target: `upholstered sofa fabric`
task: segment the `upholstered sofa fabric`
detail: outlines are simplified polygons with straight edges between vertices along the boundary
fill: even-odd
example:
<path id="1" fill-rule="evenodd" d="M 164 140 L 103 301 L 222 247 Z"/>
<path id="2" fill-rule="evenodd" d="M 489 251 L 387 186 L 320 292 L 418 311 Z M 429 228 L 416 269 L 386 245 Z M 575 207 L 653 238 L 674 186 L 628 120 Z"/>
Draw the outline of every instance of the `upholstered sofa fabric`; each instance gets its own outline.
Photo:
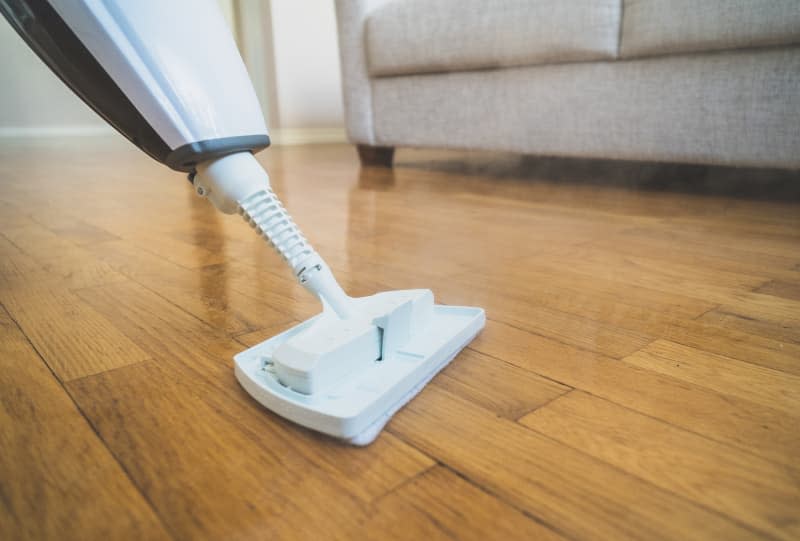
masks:
<path id="1" fill-rule="evenodd" d="M 463 72 L 433 76 L 425 75 L 374 79 L 375 137 L 378 145 L 496 150 L 547 155 L 673 161 L 763 166 L 779 163 L 790 168 L 800 166 L 800 48 L 790 49 L 767 49 L 732 53 L 678 56 L 623 62 L 550 65 L 483 72 Z"/>
<path id="2" fill-rule="evenodd" d="M 628 58 L 644 56 L 699 52 L 794 44 L 800 43 L 800 0 L 624 0 L 623 19 L 621 42 L 621 57 Z"/>
<path id="3" fill-rule="evenodd" d="M 336 0 L 347 131 L 352 142 L 365 145 L 500 150 L 530 154 L 800 168 L 800 0 L 504 0 L 496 2 L 472 0 Z"/>
<path id="4" fill-rule="evenodd" d="M 616 58 L 621 20 L 621 0 L 505 0 L 497 2 L 482 0 L 398 0 L 386 3 L 369 14 L 366 21 L 366 45 L 369 73 L 373 76 L 390 76 L 417 73 L 447 72 L 504 67 L 610 59 Z"/>

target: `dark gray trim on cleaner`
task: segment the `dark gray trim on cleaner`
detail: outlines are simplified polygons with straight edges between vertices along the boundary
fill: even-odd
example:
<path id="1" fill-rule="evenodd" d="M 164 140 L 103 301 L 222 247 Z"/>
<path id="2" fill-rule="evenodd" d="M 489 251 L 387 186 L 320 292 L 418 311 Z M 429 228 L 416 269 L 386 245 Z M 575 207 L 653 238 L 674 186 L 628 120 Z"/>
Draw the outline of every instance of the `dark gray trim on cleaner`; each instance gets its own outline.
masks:
<path id="1" fill-rule="evenodd" d="M 238 136 L 214 139 L 195 142 L 184 145 L 170 152 L 163 161 L 169 167 L 176 170 L 189 172 L 193 170 L 197 163 L 229 154 L 245 151 L 257 152 L 269 146 L 271 142 L 267 134 L 262 135 Z"/>
<path id="2" fill-rule="evenodd" d="M 267 134 L 223 138 L 194 142 L 172 150 L 136 108 L 85 46 L 46 0 L 0 0 L 0 12 L 28 45 L 63 82 L 92 109 L 125 137 L 154 159 L 178 171 L 192 171 L 198 162 L 241 151 L 257 152 L 271 144 Z"/>

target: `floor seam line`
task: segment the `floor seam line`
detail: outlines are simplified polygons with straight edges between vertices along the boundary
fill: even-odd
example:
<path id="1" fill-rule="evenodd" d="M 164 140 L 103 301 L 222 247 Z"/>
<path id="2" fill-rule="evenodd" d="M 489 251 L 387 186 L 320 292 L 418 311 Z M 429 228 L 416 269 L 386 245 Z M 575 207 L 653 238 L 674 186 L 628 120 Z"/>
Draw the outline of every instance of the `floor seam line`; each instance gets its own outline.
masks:
<path id="1" fill-rule="evenodd" d="M 60 380 L 48 363 L 47 363 L 42 354 L 24 331 L 12 314 L 4 305 L 0 304 L 9 317 L 41 361 L 51 374 L 55 381 L 72 403 L 76 410 L 111 458 L 118 466 L 131 485 L 137 492 L 158 521 L 165 533 L 173 539 L 178 539 L 160 513 L 152 501 L 136 482 L 128 469 L 119 459 L 99 432 L 94 424 L 74 397 L 69 391 L 64 382 Z"/>

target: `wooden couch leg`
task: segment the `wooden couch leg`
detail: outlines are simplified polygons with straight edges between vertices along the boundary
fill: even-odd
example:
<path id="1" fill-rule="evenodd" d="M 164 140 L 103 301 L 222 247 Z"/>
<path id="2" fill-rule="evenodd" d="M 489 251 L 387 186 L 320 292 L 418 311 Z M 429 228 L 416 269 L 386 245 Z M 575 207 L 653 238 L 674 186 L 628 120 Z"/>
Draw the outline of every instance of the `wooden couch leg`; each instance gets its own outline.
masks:
<path id="1" fill-rule="evenodd" d="M 374 146 L 358 144 L 357 149 L 362 166 L 371 167 L 384 167 L 391 168 L 392 166 L 395 147 Z"/>

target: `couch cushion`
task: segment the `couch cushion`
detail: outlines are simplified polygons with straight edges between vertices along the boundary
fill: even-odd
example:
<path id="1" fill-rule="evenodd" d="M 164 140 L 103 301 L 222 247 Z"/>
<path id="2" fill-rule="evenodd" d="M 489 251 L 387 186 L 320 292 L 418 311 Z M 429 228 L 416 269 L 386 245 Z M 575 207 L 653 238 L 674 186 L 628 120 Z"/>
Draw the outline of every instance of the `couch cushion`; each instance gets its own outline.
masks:
<path id="1" fill-rule="evenodd" d="M 599 62 L 537 66 L 482 72 L 462 72 L 437 75 L 376 78 L 372 81 L 375 145 L 477 149 L 553 155 L 662 161 L 681 161 L 800 169 L 800 47 L 738 50 L 734 52 L 670 56 L 654 61 Z"/>
<path id="2" fill-rule="evenodd" d="M 366 23 L 366 43 L 369 71 L 372 76 L 384 76 L 436 72 L 448 72 L 513 66 L 611 59 L 617 55 L 620 20 L 620 0 L 504 0 L 500 2 L 489 2 L 485 0 L 395 0 L 381 7 L 370 15 Z"/>
<path id="3" fill-rule="evenodd" d="M 621 46 L 621 57 L 632 57 L 755 47 L 796 43 L 800 42 L 800 0 L 624 0 L 623 23 Z"/>

